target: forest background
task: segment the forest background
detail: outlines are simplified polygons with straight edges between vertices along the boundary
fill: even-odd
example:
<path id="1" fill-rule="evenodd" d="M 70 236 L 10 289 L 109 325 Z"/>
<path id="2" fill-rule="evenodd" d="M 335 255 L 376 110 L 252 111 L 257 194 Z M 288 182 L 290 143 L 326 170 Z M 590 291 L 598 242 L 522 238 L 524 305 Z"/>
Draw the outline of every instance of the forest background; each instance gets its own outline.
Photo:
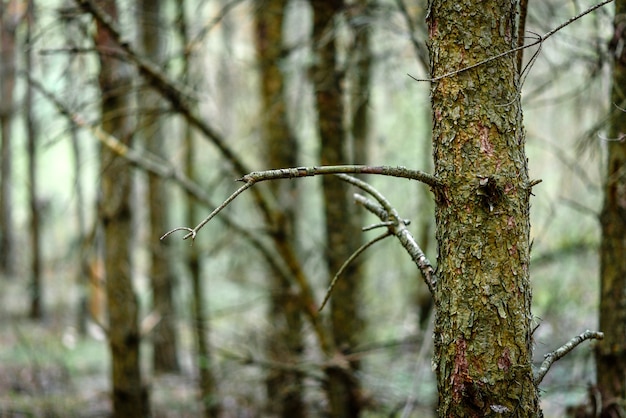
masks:
<path id="1" fill-rule="evenodd" d="M 279 293 L 262 249 L 275 245 L 252 196 L 242 196 L 225 211 L 236 227 L 216 220 L 199 233 L 192 246 L 172 235 L 163 245 L 157 238 L 172 228 L 197 223 L 237 188 L 238 161 L 251 170 L 274 169 L 264 134 L 273 102 L 266 102 L 259 20 L 271 1 L 164 1 L 157 16 L 141 2 L 117 2 L 120 33 L 140 58 L 111 57 L 125 63 L 131 96 L 126 115 L 134 141 L 126 157 L 135 160 L 131 180 L 132 236 L 127 241 L 134 289 L 139 301 L 142 376 L 154 416 L 198 416 L 205 412 L 230 416 L 265 416 L 272 413 L 271 373 L 303 376 L 301 403 L 317 416 L 329 409 L 321 370 L 328 366 L 316 346 L 313 325 L 303 325 L 301 358 L 297 364 L 267 353 L 279 327 L 268 314 Z M 102 77 L 94 17 L 73 3 L 2 1 L 2 100 L 3 260 L 0 353 L 0 396 L 2 414 L 22 412 L 36 415 L 93 416 L 111 411 L 109 367 L 102 251 L 105 245 L 100 225 L 102 164 Z M 609 109 L 610 70 L 609 48 L 613 17 L 611 4 L 567 26 L 537 48 L 527 50 L 522 97 L 531 178 L 543 181 L 533 189 L 531 214 L 534 362 L 540 364 L 544 355 L 586 329 L 597 329 L 599 223 L 607 137 L 603 129 Z M 282 47 L 278 51 L 286 101 L 286 120 L 292 142 L 278 147 L 296 151 L 292 166 L 319 166 L 321 149 L 315 82 L 318 46 L 338 38 L 337 66 L 347 73 L 344 123 L 351 128 L 360 103 L 367 102 L 366 146 L 355 140 L 360 134 L 351 130 L 347 148 L 357 163 L 408 167 L 431 171 L 429 84 L 409 77 L 427 78 L 425 2 L 382 1 L 349 3 L 316 40 L 311 4 L 296 0 L 284 3 Z M 363 326 L 348 360 L 357 362 L 364 416 L 426 416 L 436 403 L 436 387 L 431 365 L 431 316 L 419 272 L 396 242 L 384 241 L 362 255 L 360 286 L 355 293 Z M 328 268 L 322 179 L 281 180 L 287 188 L 263 189 L 265 195 L 290 197 L 295 236 L 291 244 L 319 305 L 337 268 Z M 542 383 L 541 403 L 546 416 L 561 416 L 568 406 L 582 403 L 594 378 L 592 345 L 583 345 L 558 363 Z M 368 177 L 411 223 L 410 228 L 431 260 L 436 260 L 431 199 L 420 184 L 394 178 Z M 217 131 L 235 157 L 230 159 L 200 128 L 190 132 L 180 107 L 152 93 L 140 59 L 151 59 L 160 73 L 177 82 L 204 122 Z M 529 2 L 526 35 L 545 33 L 592 5 L 592 1 Z M 155 300 L 154 273 L 168 270 L 172 305 L 164 311 Z M 213 205 L 188 207 L 191 189 L 171 168 L 187 174 L 204 194 Z M 162 220 L 155 222 L 152 187 L 161 188 Z M 361 227 L 376 223 L 376 217 L 345 208 Z M 153 145 L 155 118 L 159 120 L 162 142 Z M 171 335 L 157 348 L 163 326 L 169 324 Z M 198 259 L 200 286 L 193 276 L 194 256 Z M 150 38 L 160 40 L 154 55 L 148 50 Z M 169 359 L 159 360 L 155 352 L 173 351 Z M 363 70 L 369 75 L 367 86 L 360 85 Z M 171 179 L 154 187 L 155 176 Z M 200 333 L 209 343 L 201 350 Z M 363 243 L 374 234 L 363 231 Z M 154 253 L 164 263 L 155 267 Z"/>

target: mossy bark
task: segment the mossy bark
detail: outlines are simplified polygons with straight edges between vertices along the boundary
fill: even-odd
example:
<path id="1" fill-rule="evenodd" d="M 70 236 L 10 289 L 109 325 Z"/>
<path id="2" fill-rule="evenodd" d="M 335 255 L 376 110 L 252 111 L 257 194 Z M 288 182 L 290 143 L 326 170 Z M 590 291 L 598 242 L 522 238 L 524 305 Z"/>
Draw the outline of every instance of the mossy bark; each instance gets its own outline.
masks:
<path id="1" fill-rule="evenodd" d="M 106 286 L 109 320 L 108 327 L 109 346 L 112 358 L 111 364 L 113 412 L 114 417 L 141 417 L 148 416 L 147 394 L 142 385 L 140 369 L 140 334 L 138 324 L 138 302 L 132 284 L 131 251 L 132 232 L 130 198 L 132 185 L 130 164 L 104 146 L 101 150 L 101 197 L 99 212 L 102 221 L 105 241 L 105 264 Z M 95 38 L 96 49 L 103 52 L 99 54 L 100 64 L 99 84 L 101 92 L 101 113 L 103 130 L 129 145 L 132 138 L 132 122 L 128 108 L 132 81 L 129 68 L 108 51 L 115 50 L 117 46 L 108 31 L 98 23 Z M 113 18 L 117 19 L 117 8 L 114 0 L 101 1 L 100 7 Z"/>
<path id="2" fill-rule="evenodd" d="M 439 246 L 438 269 L 440 278 L 436 293 L 435 359 L 439 396 L 439 417 L 471 417 L 500 416 L 530 417 L 541 416 L 531 368 L 531 288 L 529 278 L 529 201 L 530 193 L 515 55 L 511 54 L 485 65 L 432 82 L 433 140 L 435 172 L 444 185 L 436 191 L 436 235 Z M 469 66 L 515 47 L 517 33 L 516 2 L 431 0 L 428 18 L 432 78 Z"/>
<path id="3" fill-rule="evenodd" d="M 600 330 L 604 332 L 605 338 L 598 343 L 596 353 L 597 375 L 598 388 L 602 398 L 602 417 L 624 416 L 626 409 L 626 174 L 626 116 L 623 110 L 626 105 L 626 49 L 619 46 L 626 42 L 626 1 L 618 0 L 615 4 L 614 37 L 610 44 L 611 50 L 614 54 L 612 89 L 610 101 L 611 116 L 608 129 L 608 156 L 603 205 L 600 219 L 602 234 L 600 252 L 601 297 L 600 302 Z"/>
<path id="4" fill-rule="evenodd" d="M 284 87 L 284 79 L 281 67 L 285 58 L 283 48 L 283 19 L 287 0 L 266 0 L 257 2 L 258 8 L 255 13 L 256 46 L 260 73 L 261 101 L 261 132 L 264 149 L 264 160 L 269 167 L 293 167 L 297 165 L 298 144 L 288 124 Z M 267 357 L 274 361 L 284 363 L 296 363 L 300 360 L 304 347 L 302 331 L 302 309 L 295 281 L 286 280 L 278 274 L 270 274 L 270 283 L 271 293 L 268 322 L 273 327 L 268 331 L 267 344 Z M 295 182 L 284 182 L 278 181 L 267 184 L 274 199 L 270 215 L 270 229 L 278 251 L 296 246 L 296 237 L 297 191 Z M 276 417 L 298 417 L 307 416 L 303 398 L 303 380 L 301 374 L 272 368 L 268 373 L 266 380 L 269 412 Z"/>

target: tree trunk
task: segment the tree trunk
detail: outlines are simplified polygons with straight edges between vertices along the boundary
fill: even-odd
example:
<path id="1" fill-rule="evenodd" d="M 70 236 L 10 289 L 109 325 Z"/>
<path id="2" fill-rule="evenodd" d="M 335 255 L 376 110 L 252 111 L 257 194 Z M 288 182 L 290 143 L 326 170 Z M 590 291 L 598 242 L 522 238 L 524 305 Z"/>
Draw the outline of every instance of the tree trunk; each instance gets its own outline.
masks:
<path id="1" fill-rule="evenodd" d="M 18 2 L 13 0 L 0 0 L 0 92 L 2 99 L 0 103 L 0 132 L 2 139 L 1 144 L 0 167 L 0 271 L 10 275 L 15 274 L 16 266 L 14 250 L 14 246 L 12 204 L 12 140 L 11 127 L 13 112 L 13 96 L 15 84 L 15 41 L 16 30 L 20 17 L 18 11 Z"/>
<path id="2" fill-rule="evenodd" d="M 433 139 L 435 172 L 444 185 L 436 191 L 436 235 L 439 246 L 438 268 L 439 278 L 436 295 L 435 360 L 439 397 L 439 417 L 473 417 L 496 416 L 533 417 L 541 416 L 531 368 L 531 289 L 528 272 L 529 258 L 529 200 L 531 188 L 528 178 L 515 54 L 510 54 L 488 64 L 434 81 L 431 92 L 433 113 Z M 515 47 L 517 32 L 516 14 L 517 2 L 485 1 L 480 3 L 445 0 L 431 0 L 428 18 L 432 77 L 436 77 L 471 65 Z"/>
<path id="3" fill-rule="evenodd" d="M 318 115 L 318 127 L 321 141 L 320 160 L 321 165 L 336 165 L 350 162 L 346 145 L 346 130 L 344 124 L 344 98 L 343 94 L 344 76 L 337 66 L 336 35 L 336 18 L 344 8 L 344 2 L 340 0 L 312 1 L 314 19 L 313 26 L 313 33 L 316 62 L 313 73 L 313 77 Z M 326 240 L 325 260 L 330 277 L 337 273 L 343 264 L 360 245 L 362 233 L 358 222 L 359 218 L 352 215 L 356 209 L 352 201 L 347 184 L 331 176 L 324 176 L 323 181 Z M 331 302 L 331 320 L 334 344 L 341 353 L 348 353 L 357 343 L 357 339 L 363 328 L 363 322 L 358 307 L 362 277 L 360 260 L 356 259 L 344 270 L 333 291 Z M 332 417 L 358 417 L 361 411 L 360 386 L 355 372 L 359 367 L 358 361 L 350 361 L 348 370 L 338 367 L 330 367 L 327 371 L 328 376 L 327 389 Z"/>
<path id="4" fill-rule="evenodd" d="M 600 303 L 600 330 L 604 332 L 605 338 L 597 344 L 596 365 L 598 387 L 602 398 L 602 417 L 617 417 L 626 415 L 626 229 L 626 118 L 623 110 L 626 104 L 626 49 L 620 46 L 626 42 L 626 0 L 617 0 L 615 4 L 614 35 L 610 45 L 614 55 L 612 87 L 610 102 L 611 117 L 608 128 L 608 151 L 607 174 L 604 187 L 604 201 L 600 219 L 602 233 L 600 251 L 601 298 Z"/>
<path id="5" fill-rule="evenodd" d="M 262 111 L 261 118 L 261 132 L 264 149 L 263 159 L 271 167 L 293 167 L 297 165 L 298 144 L 288 124 L 284 88 L 284 79 L 280 69 L 283 58 L 283 22 L 286 0 L 257 1 L 258 7 L 255 13 L 256 46 L 260 70 Z M 273 327 L 268 331 L 267 344 L 267 357 L 273 361 L 284 363 L 297 363 L 300 359 L 303 349 L 303 345 L 301 307 L 298 302 L 297 291 L 289 281 L 274 273 L 270 278 L 271 296 L 267 322 Z M 277 369 L 269 370 L 266 380 L 269 413 L 273 416 L 284 417 L 298 417 L 307 416 L 303 400 L 303 383 L 301 374 Z M 272 182 L 268 185 L 274 198 L 275 205 L 272 210 L 271 228 L 277 248 L 296 247 L 296 206 L 298 201 L 295 182 Z"/>
<path id="6" fill-rule="evenodd" d="M 160 316 L 160 320 L 152 332 L 153 342 L 153 366 L 156 373 L 168 372 L 175 373 L 180 371 L 177 355 L 177 337 L 175 327 L 175 315 L 173 293 L 175 277 L 172 270 L 172 263 L 168 256 L 169 240 L 160 241 L 160 237 L 168 227 L 169 201 L 164 180 L 154 174 L 148 173 L 148 194 L 149 218 L 150 276 L 152 288 L 153 308 Z M 140 30 L 139 35 L 140 47 L 146 57 L 158 65 L 162 61 L 161 52 L 161 2 L 149 0 L 137 0 L 137 16 Z M 159 94 L 151 89 L 147 89 L 139 93 L 139 107 L 142 113 L 140 124 L 146 147 L 153 154 L 164 157 L 165 153 L 164 137 L 159 106 L 162 102 Z"/>
<path id="7" fill-rule="evenodd" d="M 30 230 L 30 241 L 29 245 L 30 259 L 30 287 L 31 299 L 29 315 L 31 319 L 43 319 L 43 290 L 41 278 L 41 251 L 40 228 L 40 215 L 38 199 L 37 156 L 36 148 L 38 132 L 34 116 L 33 99 L 33 89 L 30 83 L 26 86 L 25 109 L 25 115 L 27 138 L 28 172 L 29 184 Z M 31 44 L 32 32 L 35 22 L 35 0 L 29 0 L 27 6 L 26 26 L 25 71 L 29 74 L 33 74 L 33 49 Z"/>
<path id="8" fill-rule="evenodd" d="M 101 150 L 101 199 L 99 211 L 103 223 L 104 241 L 106 286 L 109 321 L 108 327 L 109 345 L 112 357 L 112 373 L 113 411 L 115 417 L 143 417 L 149 415 L 148 410 L 147 393 L 142 386 L 140 368 L 140 336 L 138 324 L 138 301 L 133 289 L 131 261 L 131 245 L 132 233 L 130 200 L 131 188 L 131 172 L 129 164 L 121 157 L 117 156 L 104 146 Z M 109 32 L 98 23 L 96 28 L 95 43 L 99 52 L 100 66 L 99 83 L 101 91 L 101 101 L 102 126 L 104 131 L 114 136 L 127 145 L 131 144 L 132 132 L 129 104 L 132 81 L 130 68 L 108 51 L 118 49 Z M 114 19 L 117 19 L 117 8 L 114 0 L 100 1 L 100 7 Z"/>

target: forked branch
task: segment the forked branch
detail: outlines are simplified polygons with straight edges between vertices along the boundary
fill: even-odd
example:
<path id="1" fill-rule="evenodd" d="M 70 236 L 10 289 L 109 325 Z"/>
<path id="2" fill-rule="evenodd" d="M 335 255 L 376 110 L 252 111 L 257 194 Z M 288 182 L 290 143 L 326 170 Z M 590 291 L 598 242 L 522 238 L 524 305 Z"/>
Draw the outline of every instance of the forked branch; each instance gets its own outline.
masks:
<path id="1" fill-rule="evenodd" d="M 355 179 L 346 175 L 347 173 L 352 174 L 375 174 L 417 180 L 422 182 L 434 188 L 438 188 L 441 184 L 440 180 L 434 175 L 417 170 L 413 170 L 402 167 L 378 166 L 350 165 L 342 165 L 338 166 L 323 166 L 288 168 L 254 172 L 248 174 L 237 180 L 246 183 L 238 189 L 194 228 L 186 227 L 179 227 L 165 233 L 160 239 L 163 239 L 175 232 L 182 230 L 188 232 L 182 239 L 194 238 L 200 229 L 203 227 L 237 197 L 246 190 L 255 184 L 263 181 L 283 179 L 289 179 L 314 176 L 335 174 L 346 181 L 353 182 L 345 178 Z"/>
<path id="2" fill-rule="evenodd" d="M 407 228 L 409 222 L 401 218 L 395 209 L 383 195 L 368 183 L 346 174 L 347 173 L 366 174 L 377 174 L 419 180 L 434 188 L 438 187 L 442 184 L 436 176 L 416 170 L 412 170 L 402 167 L 376 166 L 344 165 L 346 166 L 332 166 L 302 167 L 253 172 L 240 178 L 245 184 L 238 189 L 194 228 L 186 227 L 179 227 L 166 232 L 160 239 L 164 239 L 173 233 L 181 230 L 188 232 L 182 239 L 195 238 L 198 231 L 248 188 L 261 181 L 298 178 L 303 177 L 334 174 L 341 179 L 361 189 L 371 195 L 379 203 L 375 203 L 360 195 L 355 195 L 356 201 L 378 216 L 389 231 L 361 248 L 346 262 L 347 264 L 372 244 L 389 235 L 395 235 L 410 255 L 420 270 L 433 297 L 436 297 L 435 290 L 437 279 L 435 270 Z M 341 270 L 333 280 L 321 308 L 325 304 Z"/>

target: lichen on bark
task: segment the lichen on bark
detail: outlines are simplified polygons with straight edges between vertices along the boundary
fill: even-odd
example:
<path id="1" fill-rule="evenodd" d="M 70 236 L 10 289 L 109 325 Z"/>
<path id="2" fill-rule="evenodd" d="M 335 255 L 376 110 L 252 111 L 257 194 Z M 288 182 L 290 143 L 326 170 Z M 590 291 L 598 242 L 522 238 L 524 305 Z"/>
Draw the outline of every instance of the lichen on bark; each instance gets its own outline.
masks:
<path id="1" fill-rule="evenodd" d="M 432 86 L 433 128 L 433 149 L 436 174 L 444 186 L 436 193 L 437 205 L 436 213 L 439 281 L 436 298 L 435 351 L 439 396 L 439 416 L 532 416 L 540 415 L 536 389 L 533 383 L 531 364 L 529 253 L 529 186 L 515 56 L 511 54 L 482 66 L 435 81 Z M 482 2 L 431 0 L 428 19 L 432 77 L 459 70 L 516 47 L 516 2 Z"/>

